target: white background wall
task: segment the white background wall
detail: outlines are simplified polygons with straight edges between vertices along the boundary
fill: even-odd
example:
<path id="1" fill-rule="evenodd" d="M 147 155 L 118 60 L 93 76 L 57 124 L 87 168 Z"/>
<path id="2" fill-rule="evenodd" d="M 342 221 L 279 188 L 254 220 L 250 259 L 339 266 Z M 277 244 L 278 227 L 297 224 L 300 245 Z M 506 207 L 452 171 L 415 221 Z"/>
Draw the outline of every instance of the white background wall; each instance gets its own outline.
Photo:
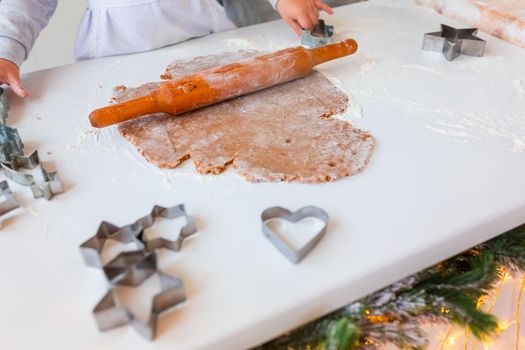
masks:
<path id="1" fill-rule="evenodd" d="M 54 66 L 67 64 L 74 62 L 73 53 L 74 43 L 78 26 L 83 13 L 84 13 L 86 6 L 85 0 L 60 0 L 57 10 L 48 27 L 42 32 L 31 53 L 28 60 L 22 65 L 22 72 L 25 73 L 36 70 L 46 69 Z"/>

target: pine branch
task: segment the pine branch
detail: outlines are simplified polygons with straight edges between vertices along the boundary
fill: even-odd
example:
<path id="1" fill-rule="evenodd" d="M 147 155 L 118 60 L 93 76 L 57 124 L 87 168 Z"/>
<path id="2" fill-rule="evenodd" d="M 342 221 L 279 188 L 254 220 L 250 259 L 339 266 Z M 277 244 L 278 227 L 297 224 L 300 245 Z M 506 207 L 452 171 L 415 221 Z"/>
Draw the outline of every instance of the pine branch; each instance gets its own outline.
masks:
<path id="1" fill-rule="evenodd" d="M 306 325 L 259 348 L 266 350 L 302 350 L 307 349 L 330 350 L 339 350 L 376 349 L 380 344 L 392 343 L 401 348 L 410 349 L 422 349 L 426 343 L 426 339 L 421 329 L 421 323 L 430 322 L 450 321 L 469 328 L 474 336 L 481 338 L 491 336 L 498 326 L 495 317 L 478 309 L 478 301 L 480 297 L 487 294 L 501 277 L 503 267 L 512 274 L 525 273 L 525 224 L 477 247 L 423 271 L 395 283 L 327 316 Z"/>
<path id="2" fill-rule="evenodd" d="M 521 273 L 525 273 L 525 225 L 522 225 L 507 232 L 502 235 L 480 245 L 478 249 L 493 253 L 498 261 L 511 275 L 516 276 Z"/>

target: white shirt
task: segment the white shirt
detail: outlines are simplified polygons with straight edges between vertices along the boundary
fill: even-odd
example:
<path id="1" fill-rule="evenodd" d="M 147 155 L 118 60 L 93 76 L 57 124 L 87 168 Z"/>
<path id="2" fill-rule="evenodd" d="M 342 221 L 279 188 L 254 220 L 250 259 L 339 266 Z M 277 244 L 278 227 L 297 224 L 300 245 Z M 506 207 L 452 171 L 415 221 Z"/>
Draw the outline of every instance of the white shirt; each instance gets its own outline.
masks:
<path id="1" fill-rule="evenodd" d="M 81 22 L 78 32 L 75 53 L 76 59 L 86 59 L 110 55 L 131 53 L 151 50 L 199 36 L 235 28 L 234 24 L 228 19 L 224 10 L 215 0 L 89 0 L 87 10 Z M 20 66 L 27 57 L 41 31 L 48 23 L 56 8 L 58 0 L 0 0 L 0 58 L 5 58 Z M 277 0 L 268 0 L 275 6 Z"/>
<path id="2" fill-rule="evenodd" d="M 89 0 L 87 10 L 82 19 L 78 32 L 75 50 L 75 58 L 80 60 L 112 55 L 147 51 L 176 43 L 195 37 L 203 36 L 211 33 L 234 29 L 235 25 L 229 20 L 222 6 L 215 0 Z"/>

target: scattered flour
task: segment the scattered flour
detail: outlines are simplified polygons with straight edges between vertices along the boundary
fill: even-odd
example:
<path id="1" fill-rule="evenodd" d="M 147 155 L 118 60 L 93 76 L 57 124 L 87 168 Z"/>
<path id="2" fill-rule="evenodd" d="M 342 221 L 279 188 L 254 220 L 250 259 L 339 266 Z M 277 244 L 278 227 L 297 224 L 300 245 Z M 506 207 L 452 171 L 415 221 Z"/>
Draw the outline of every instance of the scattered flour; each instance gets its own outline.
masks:
<path id="1" fill-rule="evenodd" d="M 340 79 L 330 76 L 323 72 L 323 74 L 329 81 L 346 94 L 348 95 L 349 101 L 346 108 L 344 112 L 339 114 L 334 115 L 333 118 L 342 120 L 351 121 L 355 119 L 360 119 L 363 117 L 363 113 L 361 105 L 357 102 L 357 98 L 351 93 L 346 88 Z"/>
<path id="2" fill-rule="evenodd" d="M 419 64 L 402 64 L 398 62 L 390 61 L 385 61 L 384 63 L 391 66 L 398 68 L 406 69 L 411 70 L 418 70 L 420 71 L 427 72 L 440 77 L 444 77 L 445 75 L 444 73 L 433 67 Z"/>
<path id="3" fill-rule="evenodd" d="M 122 140 L 115 128 L 105 128 L 99 129 L 88 126 L 83 126 L 79 127 L 76 139 L 65 146 L 65 150 L 78 152 L 79 151 L 89 153 L 98 152 L 102 148 L 106 150 L 114 150 L 119 148 L 116 143 L 117 140 Z"/>
<path id="4" fill-rule="evenodd" d="M 224 39 L 228 46 L 233 48 L 247 50 L 260 50 L 260 46 L 255 42 L 244 39 L 238 38 L 231 38 L 227 39 Z"/>

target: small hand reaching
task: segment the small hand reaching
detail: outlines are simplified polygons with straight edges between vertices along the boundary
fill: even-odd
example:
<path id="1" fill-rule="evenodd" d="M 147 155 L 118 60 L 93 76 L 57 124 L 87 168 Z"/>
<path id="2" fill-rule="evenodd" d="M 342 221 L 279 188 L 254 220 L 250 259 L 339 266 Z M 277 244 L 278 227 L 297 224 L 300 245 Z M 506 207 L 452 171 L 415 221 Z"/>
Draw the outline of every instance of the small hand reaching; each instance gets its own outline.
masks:
<path id="1" fill-rule="evenodd" d="M 18 66 L 14 63 L 8 60 L 4 59 L 0 59 L 0 84 L 5 84 L 9 85 L 16 94 L 21 97 L 27 97 L 28 95 L 27 91 L 24 89 L 20 79 L 20 75 Z"/>
<path id="2" fill-rule="evenodd" d="M 321 0 L 279 0 L 277 3 L 277 9 L 281 16 L 295 32 L 299 35 L 301 34 L 301 29 L 312 30 L 314 26 L 318 23 L 319 17 L 319 12 L 322 10 L 331 15 L 333 14 L 333 10 Z"/>

